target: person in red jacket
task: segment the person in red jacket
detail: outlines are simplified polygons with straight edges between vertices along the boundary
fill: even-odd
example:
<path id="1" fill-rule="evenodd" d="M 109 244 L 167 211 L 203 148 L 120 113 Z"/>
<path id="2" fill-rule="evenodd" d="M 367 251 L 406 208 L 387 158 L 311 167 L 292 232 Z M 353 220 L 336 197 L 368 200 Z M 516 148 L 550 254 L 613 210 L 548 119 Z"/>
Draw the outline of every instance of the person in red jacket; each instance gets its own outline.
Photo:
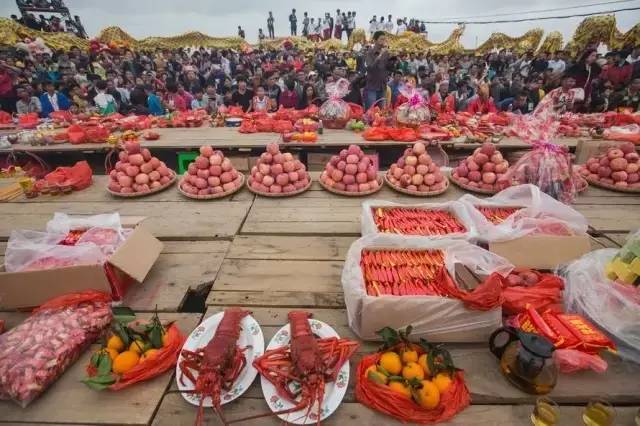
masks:
<path id="1" fill-rule="evenodd" d="M 604 69 L 600 75 L 600 79 L 609 81 L 613 84 L 614 90 L 620 90 L 630 82 L 633 71 L 633 66 L 627 62 L 620 51 L 612 51 L 613 60 L 613 64 L 611 64 Z"/>
<path id="2" fill-rule="evenodd" d="M 439 85 L 438 90 L 431 96 L 430 100 L 430 104 L 431 108 L 439 113 L 455 113 L 455 99 L 453 95 L 449 93 L 449 81 L 442 81 Z"/>
<path id="3" fill-rule="evenodd" d="M 482 114 L 493 113 L 498 112 L 492 97 L 490 97 L 490 93 L 489 88 L 486 84 L 482 84 L 478 90 L 478 96 L 474 99 L 469 102 L 466 112 L 473 114 Z"/>

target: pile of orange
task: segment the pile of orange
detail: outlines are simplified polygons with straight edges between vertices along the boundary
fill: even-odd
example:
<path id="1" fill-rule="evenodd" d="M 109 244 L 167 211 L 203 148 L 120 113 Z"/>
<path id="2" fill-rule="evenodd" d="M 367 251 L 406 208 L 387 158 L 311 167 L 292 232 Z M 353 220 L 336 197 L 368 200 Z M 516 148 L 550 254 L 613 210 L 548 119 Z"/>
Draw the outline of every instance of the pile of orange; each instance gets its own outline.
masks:
<path id="1" fill-rule="evenodd" d="M 401 352 L 389 351 L 382 353 L 378 363 L 369 367 L 366 371 L 367 379 L 380 385 L 385 386 L 408 399 L 412 399 L 422 407 L 429 410 L 438 407 L 441 394 L 447 390 L 452 384 L 452 377 L 448 372 L 441 372 L 433 375 L 429 370 L 428 354 L 419 355 L 417 351 L 409 348 Z"/>
<path id="2" fill-rule="evenodd" d="M 106 347 L 102 348 L 100 351 L 107 353 L 111 359 L 112 363 L 112 373 L 121 374 L 125 373 L 133 368 L 137 365 L 146 361 L 156 356 L 159 350 L 153 348 L 149 342 L 139 339 L 132 341 L 127 348 L 122 339 L 118 336 L 114 334 L 108 338 Z"/>

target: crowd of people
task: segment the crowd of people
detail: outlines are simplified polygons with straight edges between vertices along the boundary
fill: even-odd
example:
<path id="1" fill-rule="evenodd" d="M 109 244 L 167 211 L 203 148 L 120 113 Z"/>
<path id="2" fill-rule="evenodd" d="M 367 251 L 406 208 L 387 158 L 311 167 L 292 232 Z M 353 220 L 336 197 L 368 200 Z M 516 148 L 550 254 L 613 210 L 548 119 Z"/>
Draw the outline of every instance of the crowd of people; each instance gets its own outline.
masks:
<path id="1" fill-rule="evenodd" d="M 322 16 L 317 18 L 310 16 L 306 10 L 301 18 L 300 32 L 298 29 L 298 17 L 296 9 L 292 9 L 288 19 L 291 37 L 300 35 L 314 41 L 327 40 L 333 38 L 340 40 L 344 37 L 349 38 L 356 27 L 356 11 L 342 11 L 338 8 L 333 16 L 328 12 Z M 260 42 L 267 37 L 271 39 L 275 38 L 275 18 L 270 10 L 267 20 L 267 25 L 268 35 L 265 35 L 261 27 L 258 36 Z"/>
<path id="2" fill-rule="evenodd" d="M 387 49 L 386 32 L 376 31 L 369 46 L 357 52 L 299 51 L 294 48 L 277 50 L 256 50 L 247 53 L 215 49 L 137 51 L 119 50 L 88 52 L 73 47 L 67 51 L 31 54 L 22 50 L 10 49 L 0 52 L 0 100 L 3 111 L 20 113 L 37 112 L 43 117 L 56 110 L 107 114 L 112 112 L 161 115 L 169 112 L 203 108 L 213 115 L 223 106 L 240 106 L 246 111 L 274 111 L 281 107 L 303 109 L 312 104 L 319 105 L 327 99 L 327 85 L 345 77 L 350 83 L 350 89 L 343 99 L 369 108 L 373 104 L 395 106 L 407 101 L 403 88 L 418 91 L 434 112 L 457 112 L 484 113 L 496 111 L 508 111 L 525 114 L 531 112 L 544 96 L 550 96 L 557 111 L 598 112 L 624 108 L 640 112 L 640 46 L 611 52 L 603 56 L 590 47 L 574 59 L 567 52 L 514 54 L 504 50 L 481 56 L 463 54 L 433 55 L 429 52 L 393 53 Z"/>

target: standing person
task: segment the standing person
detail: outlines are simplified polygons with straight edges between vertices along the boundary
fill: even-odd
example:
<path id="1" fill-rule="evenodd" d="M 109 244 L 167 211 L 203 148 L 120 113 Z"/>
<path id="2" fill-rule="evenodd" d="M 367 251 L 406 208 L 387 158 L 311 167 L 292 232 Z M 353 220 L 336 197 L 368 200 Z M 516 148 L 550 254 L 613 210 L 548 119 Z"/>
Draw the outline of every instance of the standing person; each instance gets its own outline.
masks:
<path id="1" fill-rule="evenodd" d="M 397 22 L 397 27 L 396 34 L 399 35 L 400 35 L 407 31 L 407 27 L 404 21 L 400 19 L 398 19 Z"/>
<path id="2" fill-rule="evenodd" d="M 342 15 L 340 12 L 340 8 L 336 10 L 336 15 L 334 19 L 334 37 L 339 40 L 341 40 L 343 26 L 344 26 Z"/>
<path id="3" fill-rule="evenodd" d="M 378 30 L 378 24 L 376 15 L 374 15 L 372 19 L 370 21 L 370 26 L 369 28 L 370 36 L 373 40 L 374 35 Z"/>
<path id="4" fill-rule="evenodd" d="M 40 97 L 41 109 L 41 116 L 46 119 L 52 111 L 69 110 L 71 106 L 70 100 L 62 93 L 55 90 L 55 84 L 51 81 L 47 81 L 45 84 L 45 92 Z"/>
<path id="5" fill-rule="evenodd" d="M 322 38 L 323 40 L 327 40 L 332 37 L 331 36 L 331 23 L 329 14 L 327 12 L 323 21 L 322 32 Z"/>
<path id="6" fill-rule="evenodd" d="M 292 13 L 289 16 L 290 28 L 292 37 L 293 36 L 297 36 L 297 24 L 296 9 L 292 9 Z"/>
<path id="7" fill-rule="evenodd" d="M 384 99 L 385 95 L 388 72 L 387 68 L 389 61 L 389 51 L 387 50 L 386 37 L 384 31 L 376 31 L 373 35 L 373 39 L 374 45 L 367 51 L 365 59 L 366 73 L 365 98 L 365 109 L 369 109 L 372 105 L 380 99 Z"/>
<path id="8" fill-rule="evenodd" d="M 351 36 L 352 30 L 353 19 L 350 11 L 348 11 L 346 16 L 345 25 L 345 29 L 347 36 L 347 40 L 349 40 Z"/>
<path id="9" fill-rule="evenodd" d="M 317 41 L 317 36 L 315 19 L 313 17 L 310 19 L 309 30 L 309 40 L 313 41 Z"/>
<path id="10" fill-rule="evenodd" d="M 267 24 L 269 36 L 271 39 L 275 38 L 274 27 L 274 18 L 272 13 L 270 10 L 269 15 L 267 20 Z"/>
<path id="11" fill-rule="evenodd" d="M 303 36 L 308 38 L 310 33 L 310 21 L 307 12 L 304 12 L 303 25 L 302 34 Z"/>
<path id="12" fill-rule="evenodd" d="M 261 44 L 262 44 L 265 38 L 265 36 L 263 32 L 262 28 L 259 28 L 258 37 L 260 45 Z"/>
<path id="13" fill-rule="evenodd" d="M 394 26 L 392 19 L 392 15 L 390 14 L 389 13 L 384 29 L 387 32 L 391 34 L 393 34 Z"/>
<path id="14" fill-rule="evenodd" d="M 242 26 L 238 26 L 238 36 L 242 38 L 243 39 L 245 39 L 245 31 L 240 27 Z"/>
<path id="15" fill-rule="evenodd" d="M 330 13 L 326 12 L 328 13 L 325 14 L 327 19 L 329 22 L 329 37 L 327 38 L 332 38 L 333 34 L 334 24 L 334 20 Z"/>

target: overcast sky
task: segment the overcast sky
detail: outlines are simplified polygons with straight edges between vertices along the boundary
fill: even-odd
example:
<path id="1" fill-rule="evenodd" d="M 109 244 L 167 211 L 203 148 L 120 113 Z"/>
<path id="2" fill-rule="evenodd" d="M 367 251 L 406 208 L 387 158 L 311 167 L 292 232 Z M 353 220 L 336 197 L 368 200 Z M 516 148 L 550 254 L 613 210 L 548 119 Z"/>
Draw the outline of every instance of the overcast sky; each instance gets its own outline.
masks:
<path id="1" fill-rule="evenodd" d="M 250 42 L 256 42 L 258 29 L 262 27 L 266 34 L 266 18 L 269 10 L 274 12 L 276 36 L 289 33 L 288 16 L 292 7 L 297 8 L 300 30 L 302 12 L 307 11 L 316 18 L 330 11 L 334 15 L 336 9 L 357 11 L 357 26 L 367 28 L 371 15 L 386 16 L 390 13 L 395 17 L 415 17 L 427 20 L 480 16 L 591 4 L 599 2 L 592 0 L 558 2 L 554 0 L 505 1 L 501 0 L 438 0 L 404 0 L 396 2 L 385 0 L 369 0 L 365 2 L 353 0 L 313 0 L 304 2 L 268 0 L 237 0 L 233 1 L 209 0 L 65 0 L 72 13 L 80 16 L 90 37 L 96 35 L 104 27 L 117 25 L 135 37 L 176 35 L 188 31 L 195 30 L 214 36 L 237 35 L 237 25 L 242 25 Z M 542 27 L 546 32 L 556 30 L 562 32 L 566 43 L 583 17 L 570 19 L 484 25 L 468 25 L 462 40 L 465 47 L 473 48 L 487 39 L 492 32 L 503 32 L 511 36 L 520 36 L 531 28 Z M 545 13 L 506 16 L 499 19 L 541 16 L 565 15 L 640 6 L 640 0 L 628 2 Z M 640 10 L 617 13 L 616 18 L 620 29 L 625 32 L 640 21 Z M 441 41 L 451 33 L 454 25 L 428 25 L 429 39 L 436 42 Z M 0 0 L 0 10 L 2 17 L 18 12 L 14 0 Z M 485 21 L 491 18 L 478 18 Z"/>

